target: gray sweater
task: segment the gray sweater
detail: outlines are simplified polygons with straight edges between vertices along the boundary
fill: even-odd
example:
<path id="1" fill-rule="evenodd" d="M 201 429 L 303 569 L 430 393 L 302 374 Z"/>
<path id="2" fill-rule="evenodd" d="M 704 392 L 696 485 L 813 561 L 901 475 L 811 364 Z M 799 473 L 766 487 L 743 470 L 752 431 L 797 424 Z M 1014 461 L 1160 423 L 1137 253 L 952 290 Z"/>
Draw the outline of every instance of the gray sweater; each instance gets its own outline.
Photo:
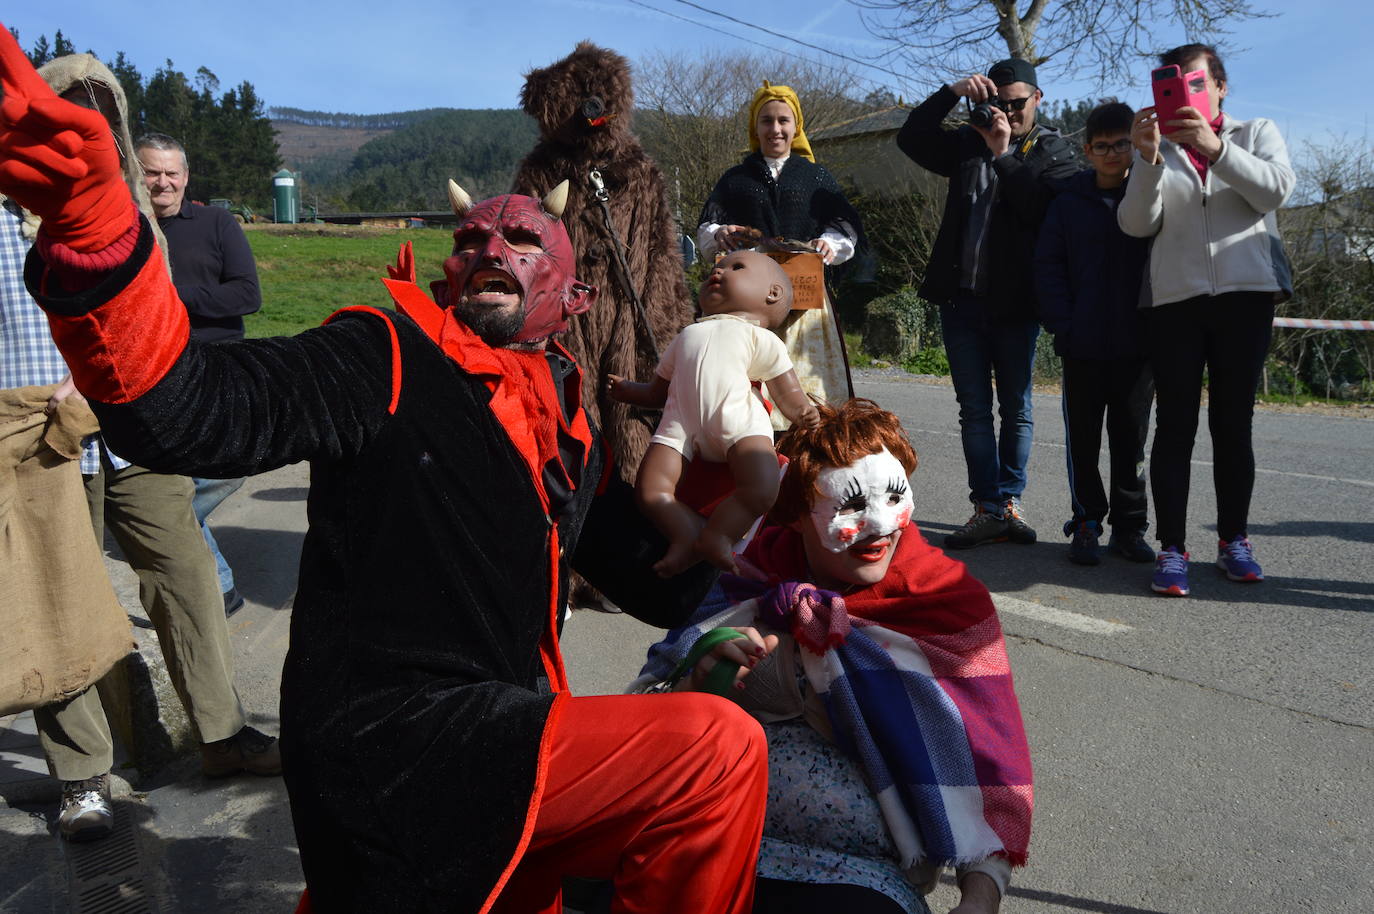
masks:
<path id="1" fill-rule="evenodd" d="M 1204 295 L 1211 296 L 1237 291 L 1268 291 L 1284 296 L 1291 293 L 1291 282 L 1273 214 L 1290 195 L 1296 180 L 1283 138 L 1273 123 L 1264 117 L 1242 122 L 1225 115 L 1221 129 L 1222 153 L 1208 168 L 1205 184 L 1183 149 L 1168 140 L 1161 142 L 1161 163 L 1148 163 L 1136 152 L 1127 189 L 1117 213 L 1118 225 L 1129 235 L 1154 239 L 1149 264 L 1152 305 L 1157 306 Z"/>

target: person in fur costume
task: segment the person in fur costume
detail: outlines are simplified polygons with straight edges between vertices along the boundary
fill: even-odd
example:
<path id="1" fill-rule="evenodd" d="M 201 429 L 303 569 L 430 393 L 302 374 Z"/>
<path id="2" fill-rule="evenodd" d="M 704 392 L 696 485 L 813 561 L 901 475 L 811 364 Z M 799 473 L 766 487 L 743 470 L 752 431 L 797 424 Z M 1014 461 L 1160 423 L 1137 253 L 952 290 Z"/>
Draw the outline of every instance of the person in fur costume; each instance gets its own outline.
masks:
<path id="1" fill-rule="evenodd" d="M 583 401 L 589 416 L 600 425 L 624 479 L 631 483 L 654 429 L 629 407 L 610 398 L 605 383 L 610 374 L 645 378 L 655 369 L 659 355 L 676 333 L 693 320 L 692 300 L 686 285 L 677 234 L 662 175 L 630 130 L 634 98 L 628 61 L 621 55 L 583 40 L 567 58 L 528 73 L 521 95 L 522 108 L 538 122 L 542 138 L 520 165 L 511 192 L 538 196 L 566 179 L 571 184 L 564 220 L 575 254 L 575 275 L 601 291 L 598 307 L 572 320 L 562 341 L 584 370 Z M 612 223 L 624 249 L 630 280 L 644 307 L 649 331 L 618 277 L 616 243 L 608 231 L 589 174 L 598 168 L 607 191 Z"/>

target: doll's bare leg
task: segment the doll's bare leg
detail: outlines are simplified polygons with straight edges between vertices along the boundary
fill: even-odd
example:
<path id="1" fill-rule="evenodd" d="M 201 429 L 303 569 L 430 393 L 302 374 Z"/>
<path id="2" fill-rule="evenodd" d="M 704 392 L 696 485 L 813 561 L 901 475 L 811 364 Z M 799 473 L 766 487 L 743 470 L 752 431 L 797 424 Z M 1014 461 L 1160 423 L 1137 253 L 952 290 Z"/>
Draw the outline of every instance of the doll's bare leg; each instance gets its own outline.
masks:
<path id="1" fill-rule="evenodd" d="M 729 571 L 736 570 L 731 551 L 735 543 L 744 536 L 756 519 L 766 513 L 776 500 L 779 482 L 778 462 L 771 437 L 759 435 L 742 438 L 729 449 L 727 458 L 735 484 L 735 491 L 720 503 L 710 517 L 695 544 L 696 552 L 716 566 Z"/>
<path id="2" fill-rule="evenodd" d="M 699 514 L 677 500 L 675 492 L 684 468 L 683 456 L 676 449 L 660 443 L 651 443 L 640 465 L 635 486 L 637 499 L 641 510 L 669 541 L 669 547 L 663 558 L 652 567 L 660 576 L 670 577 L 679 573 L 694 563 L 693 544 L 705 523 Z"/>

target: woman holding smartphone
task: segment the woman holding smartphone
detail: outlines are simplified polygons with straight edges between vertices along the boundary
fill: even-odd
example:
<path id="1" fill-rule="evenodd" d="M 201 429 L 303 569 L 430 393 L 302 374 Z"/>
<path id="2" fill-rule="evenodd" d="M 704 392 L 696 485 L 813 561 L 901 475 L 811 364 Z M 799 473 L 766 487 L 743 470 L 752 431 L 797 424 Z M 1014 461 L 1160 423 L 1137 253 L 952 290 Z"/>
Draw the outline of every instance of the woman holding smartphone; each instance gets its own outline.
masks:
<path id="1" fill-rule="evenodd" d="M 1263 117 L 1241 122 L 1221 112 L 1228 88 L 1224 66 L 1214 47 L 1190 43 L 1160 55 L 1161 65 L 1176 65 L 1182 73 L 1203 70 L 1210 112 L 1184 105 L 1163 125 L 1154 107 L 1138 111 L 1131 135 L 1136 154 L 1131 180 L 1118 210 L 1119 225 L 1128 234 L 1153 239 L 1149 271 L 1150 291 L 1145 316 L 1146 345 L 1156 380 L 1156 433 L 1151 458 L 1151 478 L 1160 544 L 1151 589 L 1164 595 L 1185 596 L 1189 593 L 1185 533 L 1191 457 L 1196 433 L 1204 371 L 1207 378 L 1217 506 L 1218 566 L 1232 581 L 1258 582 L 1264 577 L 1246 533 L 1255 472 L 1251 428 L 1254 400 L 1269 345 L 1275 304 L 1291 295 L 1291 283 L 1273 215 L 1289 196 L 1296 179 L 1277 126 Z"/>

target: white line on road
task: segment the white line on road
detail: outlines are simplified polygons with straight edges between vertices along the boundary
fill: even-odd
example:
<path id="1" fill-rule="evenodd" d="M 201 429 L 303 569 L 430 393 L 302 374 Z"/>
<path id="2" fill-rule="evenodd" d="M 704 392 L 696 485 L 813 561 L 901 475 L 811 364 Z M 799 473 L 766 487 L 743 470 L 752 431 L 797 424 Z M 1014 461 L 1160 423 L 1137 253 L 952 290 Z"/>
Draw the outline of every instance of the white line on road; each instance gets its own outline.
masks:
<path id="1" fill-rule="evenodd" d="M 1351 485 L 1370 488 L 1374 488 L 1374 480 L 1361 480 L 1256 467 L 1255 473 Z M 918 428 L 913 431 L 918 434 L 958 438 L 961 433 L 932 429 Z M 1065 444 L 1055 442 L 1035 441 L 1035 446 L 1065 449 Z M 1191 464 L 1201 467 L 1212 467 L 1214 462 L 1194 459 Z"/>
<path id="2" fill-rule="evenodd" d="M 1374 488 L 1374 481 L 1343 478 L 1278 470 L 1256 467 L 1255 472 L 1259 474 L 1286 476 L 1302 479 L 1339 483 L 1364 487 Z M 1212 467 L 1213 463 L 1209 461 L 1192 460 L 1192 463 L 1199 466 Z"/>
<path id="3" fill-rule="evenodd" d="M 1132 626 L 1100 619 L 1069 611 L 1027 601 L 1001 594 L 993 593 L 992 598 L 999 613 L 1024 617 L 1070 629 L 1091 634 L 1115 635 L 1132 630 Z"/>

